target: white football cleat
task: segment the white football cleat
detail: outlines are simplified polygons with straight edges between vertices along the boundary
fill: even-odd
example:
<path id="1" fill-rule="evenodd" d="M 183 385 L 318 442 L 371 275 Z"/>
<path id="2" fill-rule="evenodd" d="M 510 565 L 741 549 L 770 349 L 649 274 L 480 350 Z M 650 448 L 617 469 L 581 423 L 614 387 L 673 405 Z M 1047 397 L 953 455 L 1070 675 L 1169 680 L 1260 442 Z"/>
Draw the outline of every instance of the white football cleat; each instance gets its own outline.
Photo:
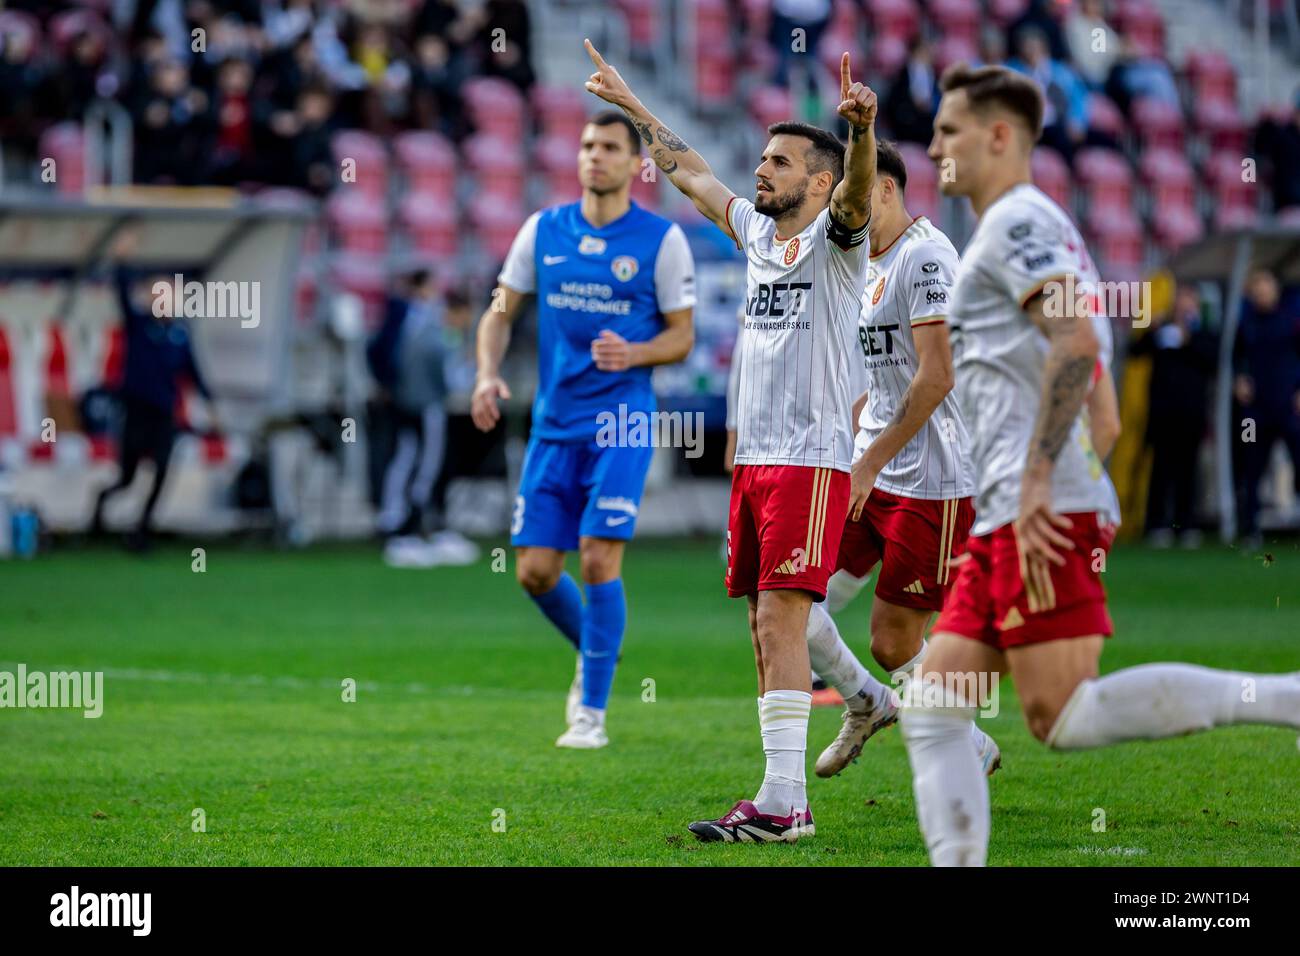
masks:
<path id="1" fill-rule="evenodd" d="M 596 749 L 606 746 L 609 742 L 604 727 L 604 716 L 602 712 L 586 707 L 580 707 L 575 721 L 564 734 L 556 740 L 556 747 L 576 749 Z"/>
<path id="2" fill-rule="evenodd" d="M 815 765 L 815 773 L 820 777 L 826 778 L 836 775 L 859 756 L 866 741 L 878 731 L 895 723 L 898 718 L 898 708 L 890 701 L 884 711 L 873 709 L 863 713 L 847 710 L 842 714 L 843 724 L 836 738 L 819 756 Z"/>
<path id="3" fill-rule="evenodd" d="M 566 724 L 572 727 L 576 721 L 583 694 L 582 672 L 583 660 L 581 653 L 578 653 L 575 674 L 570 686 L 566 699 Z"/>
<path id="4" fill-rule="evenodd" d="M 982 769 L 986 776 L 990 777 L 1001 767 L 1001 757 L 999 747 L 990 735 L 981 732 L 982 740 L 977 740 L 977 750 Z"/>

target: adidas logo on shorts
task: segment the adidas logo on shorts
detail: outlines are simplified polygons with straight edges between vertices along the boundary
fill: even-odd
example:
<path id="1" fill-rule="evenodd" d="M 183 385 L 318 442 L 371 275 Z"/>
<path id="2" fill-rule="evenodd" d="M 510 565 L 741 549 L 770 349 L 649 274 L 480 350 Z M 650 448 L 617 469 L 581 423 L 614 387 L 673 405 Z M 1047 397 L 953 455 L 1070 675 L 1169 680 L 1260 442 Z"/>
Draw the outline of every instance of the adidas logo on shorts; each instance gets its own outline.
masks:
<path id="1" fill-rule="evenodd" d="M 925 594 L 921 581 L 918 579 L 904 589 L 907 593 L 920 594 Z"/>

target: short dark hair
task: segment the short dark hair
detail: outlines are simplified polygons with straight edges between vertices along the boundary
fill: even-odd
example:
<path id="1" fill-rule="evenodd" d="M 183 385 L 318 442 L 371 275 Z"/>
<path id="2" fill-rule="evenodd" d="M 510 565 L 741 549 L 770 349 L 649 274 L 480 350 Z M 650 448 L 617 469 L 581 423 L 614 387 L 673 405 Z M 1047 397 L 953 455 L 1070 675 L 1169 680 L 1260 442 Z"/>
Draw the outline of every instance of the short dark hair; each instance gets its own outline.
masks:
<path id="1" fill-rule="evenodd" d="M 814 174 L 830 170 L 833 175 L 832 190 L 840 182 L 844 174 L 845 147 L 832 133 L 807 123 L 791 121 L 785 121 L 772 124 L 768 128 L 769 136 L 790 135 L 806 138 L 811 144 L 805 156 L 809 172 Z"/>
<path id="2" fill-rule="evenodd" d="M 589 124 L 602 127 L 617 124 L 622 125 L 628 133 L 631 151 L 635 155 L 639 155 L 641 150 L 641 139 L 636 127 L 626 115 L 619 111 L 607 110 L 596 114 L 587 120 Z"/>
<path id="3" fill-rule="evenodd" d="M 1023 122 L 1036 142 L 1042 131 L 1043 99 L 1038 87 L 1031 79 L 1006 67 L 993 65 L 973 68 L 963 61 L 950 67 L 941 75 L 940 88 L 945 93 L 965 89 L 972 110 L 983 113 L 995 106 L 1004 108 Z"/>
<path id="4" fill-rule="evenodd" d="M 907 184 L 907 169 L 903 158 L 895 144 L 891 141 L 883 139 L 877 139 L 877 174 L 886 175 L 894 179 L 900 193 L 904 192 Z"/>

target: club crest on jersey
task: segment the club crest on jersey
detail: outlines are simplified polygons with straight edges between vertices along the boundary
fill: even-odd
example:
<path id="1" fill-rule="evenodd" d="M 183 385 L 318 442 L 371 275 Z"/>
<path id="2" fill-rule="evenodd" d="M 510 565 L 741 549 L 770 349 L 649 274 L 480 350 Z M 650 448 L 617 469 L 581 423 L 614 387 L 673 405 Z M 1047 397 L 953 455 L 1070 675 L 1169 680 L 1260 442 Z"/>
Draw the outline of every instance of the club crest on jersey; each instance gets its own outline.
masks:
<path id="1" fill-rule="evenodd" d="M 799 253 L 800 243 L 799 237 L 796 236 L 788 242 L 783 258 L 783 264 L 788 265 L 793 264 Z"/>
<path id="2" fill-rule="evenodd" d="M 588 255 L 598 255 L 604 252 L 607 247 L 607 241 L 601 238 L 588 235 L 584 235 L 580 241 L 578 252 L 581 254 Z"/>
<path id="3" fill-rule="evenodd" d="M 872 305 L 874 306 L 878 304 L 883 294 L 887 277 L 882 276 L 874 291 L 872 298 Z"/>
<path id="4" fill-rule="evenodd" d="M 611 264 L 611 269 L 616 278 L 621 281 L 626 282 L 633 278 L 637 273 L 639 269 L 638 261 L 634 257 L 625 255 L 614 258 Z"/>

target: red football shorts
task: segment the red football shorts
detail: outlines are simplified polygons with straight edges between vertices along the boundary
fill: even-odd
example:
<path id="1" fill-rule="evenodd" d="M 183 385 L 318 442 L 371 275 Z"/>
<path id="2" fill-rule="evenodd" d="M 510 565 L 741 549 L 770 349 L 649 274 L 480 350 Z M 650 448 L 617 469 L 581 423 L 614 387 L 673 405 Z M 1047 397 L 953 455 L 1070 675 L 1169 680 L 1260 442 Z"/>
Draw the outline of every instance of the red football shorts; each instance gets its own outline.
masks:
<path id="1" fill-rule="evenodd" d="M 930 500 L 904 497 L 873 488 L 866 502 L 859 520 L 846 519 L 835 570 L 844 569 L 856 577 L 865 577 L 878 561 L 882 565 L 874 593 L 883 600 L 898 606 L 933 611 L 941 609 L 953 578 L 949 568 L 949 559 L 963 550 L 975 515 L 971 498 Z"/>
<path id="2" fill-rule="evenodd" d="M 850 482 L 848 473 L 827 468 L 787 465 L 737 465 L 733 471 L 728 532 L 728 565 L 725 579 L 729 597 L 740 597 L 771 589 L 802 589 L 812 592 L 818 601 L 824 599 L 827 584 L 838 549 L 848 503 Z"/>
<path id="3" fill-rule="evenodd" d="M 947 632 L 984 642 L 998 649 L 1099 634 L 1107 637 L 1113 633 L 1100 575 L 1115 532 L 1114 526 L 1099 524 L 1095 512 L 1067 514 L 1074 527 L 1061 531 L 1074 542 L 1074 549 L 1063 552 L 1065 566 L 1049 565 L 1027 588 L 1024 578 L 1027 572 L 1021 562 L 1013 524 L 1004 525 L 987 534 L 968 538 L 966 555 L 954 563 L 955 581 L 933 632 Z"/>

